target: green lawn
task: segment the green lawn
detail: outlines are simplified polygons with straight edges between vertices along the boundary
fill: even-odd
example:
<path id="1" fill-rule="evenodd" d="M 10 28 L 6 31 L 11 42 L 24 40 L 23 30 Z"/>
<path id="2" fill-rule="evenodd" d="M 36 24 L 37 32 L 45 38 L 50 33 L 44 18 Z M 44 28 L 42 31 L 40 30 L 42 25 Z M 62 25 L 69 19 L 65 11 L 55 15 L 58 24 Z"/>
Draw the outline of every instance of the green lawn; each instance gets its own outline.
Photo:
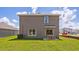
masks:
<path id="1" fill-rule="evenodd" d="M 60 37 L 61 40 L 10 40 L 16 38 L 16 36 L 9 36 L 11 37 L 0 38 L 0 50 L 3 51 L 73 51 L 71 50 L 75 51 L 79 50 L 79 40 L 74 39 L 70 38 Z"/>

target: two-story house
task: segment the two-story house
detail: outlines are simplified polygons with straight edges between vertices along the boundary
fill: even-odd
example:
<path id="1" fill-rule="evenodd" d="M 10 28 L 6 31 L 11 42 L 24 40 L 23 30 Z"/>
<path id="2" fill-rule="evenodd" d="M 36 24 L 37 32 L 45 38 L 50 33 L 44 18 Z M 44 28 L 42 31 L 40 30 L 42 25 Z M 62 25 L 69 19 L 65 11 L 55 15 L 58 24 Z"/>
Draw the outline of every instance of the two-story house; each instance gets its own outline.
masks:
<path id="1" fill-rule="evenodd" d="M 19 23 L 20 29 L 19 30 L 19 34 L 23 34 L 26 38 L 28 36 L 37 37 L 50 39 L 54 39 L 59 38 L 59 14 L 18 14 L 19 18 Z"/>

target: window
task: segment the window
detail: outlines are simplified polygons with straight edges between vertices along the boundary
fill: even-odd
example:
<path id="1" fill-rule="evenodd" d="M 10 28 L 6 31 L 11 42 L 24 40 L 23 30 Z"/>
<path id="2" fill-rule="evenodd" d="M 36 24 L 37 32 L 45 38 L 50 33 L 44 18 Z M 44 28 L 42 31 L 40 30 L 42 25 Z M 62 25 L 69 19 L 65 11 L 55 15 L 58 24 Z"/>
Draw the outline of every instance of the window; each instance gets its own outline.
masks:
<path id="1" fill-rule="evenodd" d="M 53 35 L 53 30 L 48 29 L 46 32 L 47 35 Z"/>
<path id="2" fill-rule="evenodd" d="M 35 29 L 29 29 L 29 36 L 35 36 L 36 34 Z"/>
<path id="3" fill-rule="evenodd" d="M 44 24 L 50 23 L 49 22 L 49 17 L 48 16 L 44 16 Z"/>

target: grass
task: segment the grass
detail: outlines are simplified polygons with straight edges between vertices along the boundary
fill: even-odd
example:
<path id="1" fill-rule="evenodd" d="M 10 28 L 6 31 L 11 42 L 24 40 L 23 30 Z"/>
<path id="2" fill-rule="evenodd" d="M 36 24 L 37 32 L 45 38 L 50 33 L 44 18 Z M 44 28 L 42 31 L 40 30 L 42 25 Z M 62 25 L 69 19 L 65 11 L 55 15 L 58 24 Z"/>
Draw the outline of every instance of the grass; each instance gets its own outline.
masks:
<path id="1" fill-rule="evenodd" d="M 15 36 L 9 36 L 11 37 L 0 38 L 0 51 L 78 51 L 79 49 L 79 40 L 72 38 L 68 38 L 60 36 L 60 39 L 62 40 L 22 40 L 24 39 L 20 40 L 11 40 L 17 37 Z"/>

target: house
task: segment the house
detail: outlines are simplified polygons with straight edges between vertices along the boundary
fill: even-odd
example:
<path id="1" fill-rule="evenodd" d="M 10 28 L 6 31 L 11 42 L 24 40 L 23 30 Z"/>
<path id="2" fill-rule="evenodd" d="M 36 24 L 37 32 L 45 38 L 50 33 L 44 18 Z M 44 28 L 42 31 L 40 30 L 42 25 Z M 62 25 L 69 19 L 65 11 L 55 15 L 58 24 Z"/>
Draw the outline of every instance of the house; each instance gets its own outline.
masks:
<path id="1" fill-rule="evenodd" d="M 69 34 L 79 34 L 79 30 L 78 29 L 68 28 L 63 28 L 61 29 L 63 34 L 63 32 L 67 32 Z"/>
<path id="2" fill-rule="evenodd" d="M 13 27 L 13 26 L 8 25 L 7 23 L 1 22 L 0 23 L 0 37 L 10 36 L 13 35 L 17 35 L 18 33 L 18 29 Z"/>
<path id="3" fill-rule="evenodd" d="M 59 14 L 18 14 L 19 18 L 19 23 L 20 29 L 19 30 L 19 34 L 21 34 L 25 37 L 29 37 L 27 36 L 33 37 L 37 37 L 49 39 L 54 39 L 59 38 Z"/>

